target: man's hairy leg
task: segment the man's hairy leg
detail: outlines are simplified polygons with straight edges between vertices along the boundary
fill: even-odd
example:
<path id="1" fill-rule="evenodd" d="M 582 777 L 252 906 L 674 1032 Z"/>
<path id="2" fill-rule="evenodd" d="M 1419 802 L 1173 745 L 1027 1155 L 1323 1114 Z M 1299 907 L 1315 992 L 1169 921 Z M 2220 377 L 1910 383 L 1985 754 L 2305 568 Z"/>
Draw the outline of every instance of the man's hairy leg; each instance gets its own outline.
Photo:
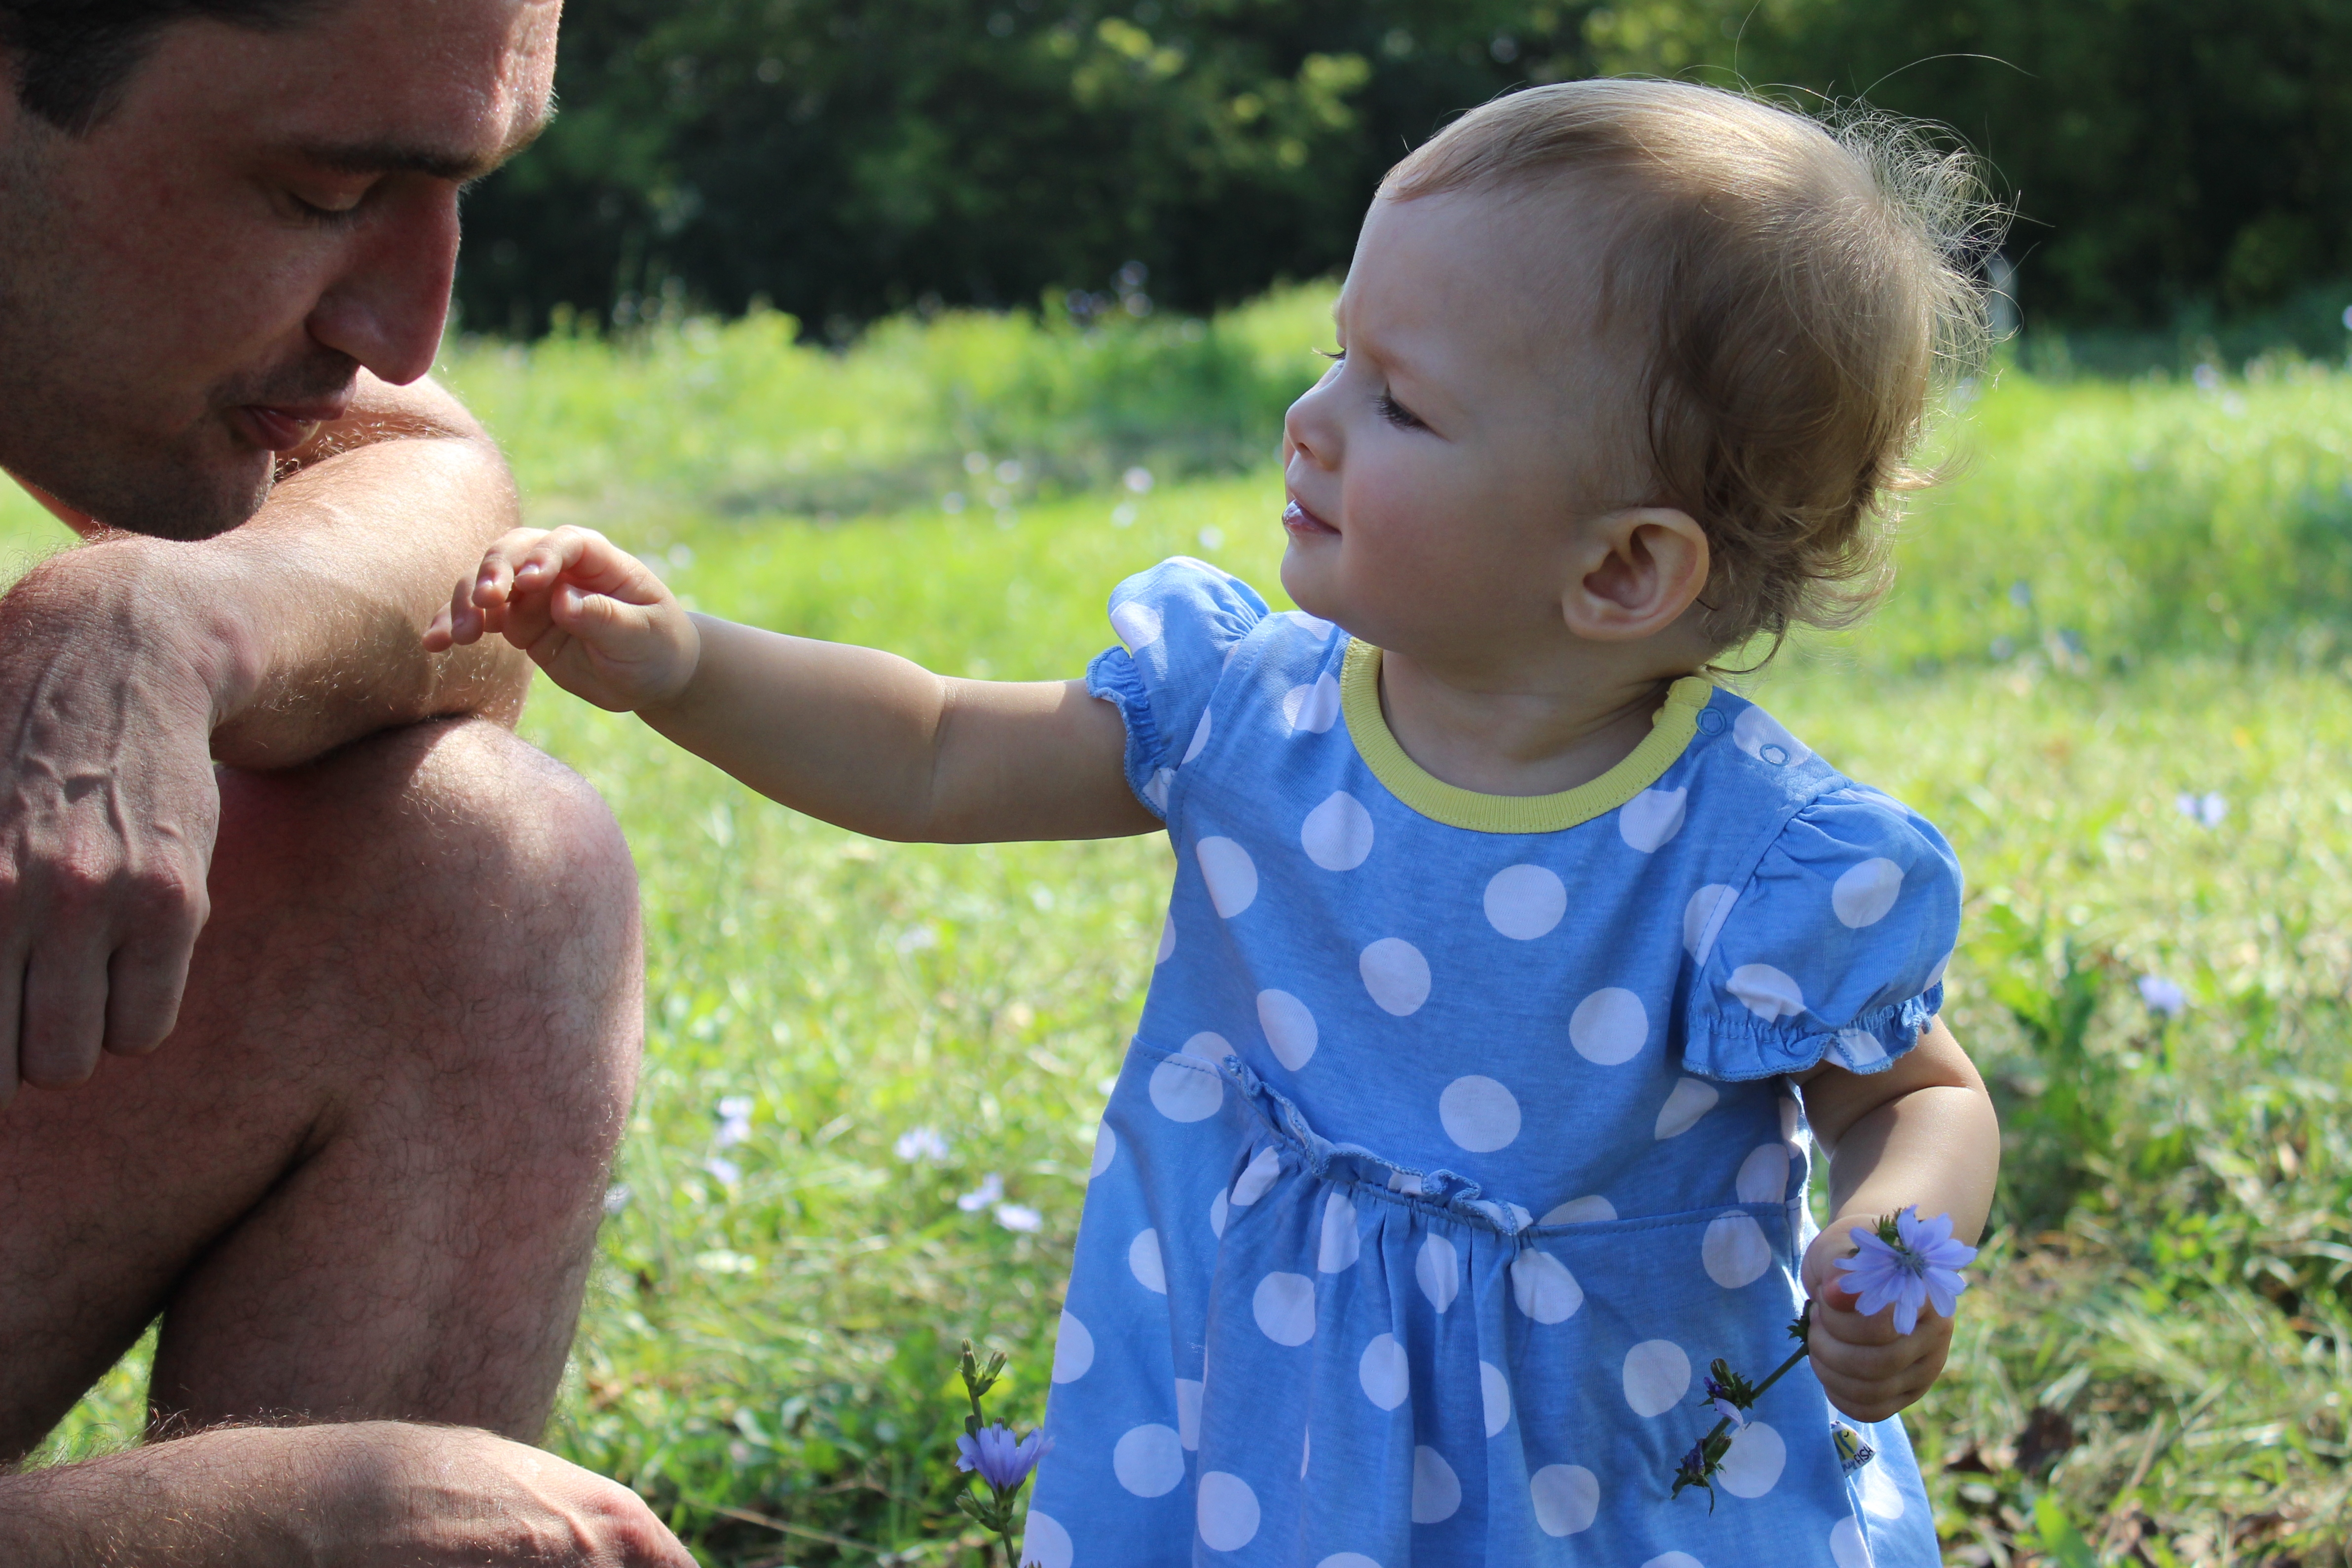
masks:
<path id="1" fill-rule="evenodd" d="M 237 1418 L 411 1418 L 467 1424 L 529 1439 L 544 1425 L 575 1320 L 610 1160 L 625 1123 L 641 1040 L 641 967 L 633 869 L 610 814 L 578 779 L 489 723 L 457 721 L 389 732 L 283 774 L 226 774 L 208 924 L 177 1029 L 151 1058 L 105 1061 L 95 1081 L 71 1092 L 24 1093 L 0 1114 L 0 1458 L 26 1451 L 157 1312 L 164 1314 L 152 1399 L 166 1430 Z"/>

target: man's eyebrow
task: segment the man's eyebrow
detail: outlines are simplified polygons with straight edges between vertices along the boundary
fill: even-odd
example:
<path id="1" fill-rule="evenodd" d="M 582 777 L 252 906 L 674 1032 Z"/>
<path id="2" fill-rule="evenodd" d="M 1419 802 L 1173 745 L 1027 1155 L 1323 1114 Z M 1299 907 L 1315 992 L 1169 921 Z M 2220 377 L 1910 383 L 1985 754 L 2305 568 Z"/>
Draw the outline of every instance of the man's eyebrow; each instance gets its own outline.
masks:
<path id="1" fill-rule="evenodd" d="M 306 161 L 340 172 L 356 175 L 415 173 L 457 183 L 469 183 L 488 174 L 530 145 L 545 130 L 549 120 L 542 118 L 512 143 L 489 155 L 485 155 L 393 140 L 307 144 L 299 150 Z"/>

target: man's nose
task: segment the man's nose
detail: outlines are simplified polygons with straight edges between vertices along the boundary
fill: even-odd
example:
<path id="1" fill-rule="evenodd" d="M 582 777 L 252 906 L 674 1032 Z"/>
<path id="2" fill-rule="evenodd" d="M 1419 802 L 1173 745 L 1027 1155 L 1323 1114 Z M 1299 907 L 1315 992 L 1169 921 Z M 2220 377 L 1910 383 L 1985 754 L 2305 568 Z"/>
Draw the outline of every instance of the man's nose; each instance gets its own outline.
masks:
<path id="1" fill-rule="evenodd" d="M 308 323 L 310 336 L 321 345 L 349 356 L 387 383 L 406 385 L 431 370 L 445 329 L 459 240 L 457 204 L 455 190 L 419 191 L 409 200 L 391 204 L 355 236 L 342 273 L 322 295 Z"/>

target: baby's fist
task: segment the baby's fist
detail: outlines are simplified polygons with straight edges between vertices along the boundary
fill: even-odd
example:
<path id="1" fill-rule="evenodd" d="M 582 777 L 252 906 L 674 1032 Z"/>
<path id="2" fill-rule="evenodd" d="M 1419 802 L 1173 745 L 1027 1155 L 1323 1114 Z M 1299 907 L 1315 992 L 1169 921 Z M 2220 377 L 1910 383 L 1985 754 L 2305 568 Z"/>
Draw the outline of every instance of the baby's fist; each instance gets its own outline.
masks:
<path id="1" fill-rule="evenodd" d="M 1894 1322 L 1897 1309 L 1890 1305 L 1866 1317 L 1858 1311 L 1858 1299 L 1834 1261 L 1856 1251 L 1848 1233 L 1854 1228 L 1874 1228 L 1870 1217 L 1846 1216 L 1822 1231 L 1807 1249 L 1802 1270 L 1804 1283 L 1814 1302 L 1808 1344 L 1814 1371 L 1833 1406 L 1853 1419 L 1871 1423 L 1886 1418 L 1916 1402 L 1938 1378 L 1950 1351 L 1952 1319 L 1923 1307 L 1912 1333 L 1900 1333 Z"/>

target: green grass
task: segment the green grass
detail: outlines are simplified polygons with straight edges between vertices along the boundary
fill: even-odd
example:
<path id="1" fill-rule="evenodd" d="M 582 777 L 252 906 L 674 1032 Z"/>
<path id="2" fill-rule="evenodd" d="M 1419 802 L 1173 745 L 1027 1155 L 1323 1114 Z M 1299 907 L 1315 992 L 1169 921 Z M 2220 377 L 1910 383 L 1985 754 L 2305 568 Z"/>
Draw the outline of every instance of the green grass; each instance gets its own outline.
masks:
<path id="1" fill-rule="evenodd" d="M 1953 1562 L 2344 1564 L 2352 1273 L 2352 719 L 2338 649 L 2352 596 L 2352 504 L 2346 488 L 2352 379 L 2282 365 L 2221 389 L 2003 380 L 1969 407 L 1968 473 L 1907 527 L 1897 593 L 1866 630 L 1799 647 L 1752 685 L 1818 750 L 1935 817 L 1969 867 L 1969 923 L 1949 1016 L 1998 1086 L 2011 1139 L 2001 1209 L 1946 1379 L 1911 1416 Z M 639 1487 L 713 1563 L 977 1563 L 948 1501 L 952 1348 L 966 1335 L 1014 1356 L 1007 1412 L 1034 1418 L 1095 1119 L 1140 998 L 1171 863 L 1163 841 L 959 849 L 868 843 L 758 800 L 635 727 L 542 689 L 524 728 L 601 788 L 630 832 L 644 873 L 650 967 L 648 1063 L 553 1448 Z M 450 374 L 511 444 L 537 516 L 592 519 L 650 556 L 703 608 L 793 631 L 883 644 L 950 672 L 1014 678 L 1068 675 L 1108 640 L 1101 603 L 1119 576 L 1175 551 L 1209 555 L 1276 593 L 1278 486 L 1260 462 L 1281 397 L 1312 375 L 1318 299 L 1310 292 L 1200 330 L 1150 326 L 1106 340 L 985 319 L 895 328 L 845 358 L 789 348 L 775 321 L 678 331 L 617 350 L 584 341 L 453 352 Z M 62 1453 L 122 1430 L 137 1408 L 134 1356 L 58 1436 Z M 793 476 L 820 475 L 840 504 L 924 498 L 875 519 L 830 524 L 777 514 Z M 1044 1222 L 1027 1236 L 954 1204 L 991 1172 Z M 2149 974 L 2181 984 L 2189 1007 L 2166 1022 L 2134 988 Z M 715 1106 L 752 1097 L 752 1137 L 721 1151 Z M 896 1140 L 924 1125 L 950 1143 L 943 1164 L 902 1161 Z M 1085 486 L 1139 464 L 1161 476 L 1149 493 Z M 2179 812 L 2181 792 L 2228 801 L 2215 828 Z M 1217 375 L 1154 381 L 1215 343 Z M 1237 405 L 1269 422 L 1254 446 L 1237 435 Z"/>

